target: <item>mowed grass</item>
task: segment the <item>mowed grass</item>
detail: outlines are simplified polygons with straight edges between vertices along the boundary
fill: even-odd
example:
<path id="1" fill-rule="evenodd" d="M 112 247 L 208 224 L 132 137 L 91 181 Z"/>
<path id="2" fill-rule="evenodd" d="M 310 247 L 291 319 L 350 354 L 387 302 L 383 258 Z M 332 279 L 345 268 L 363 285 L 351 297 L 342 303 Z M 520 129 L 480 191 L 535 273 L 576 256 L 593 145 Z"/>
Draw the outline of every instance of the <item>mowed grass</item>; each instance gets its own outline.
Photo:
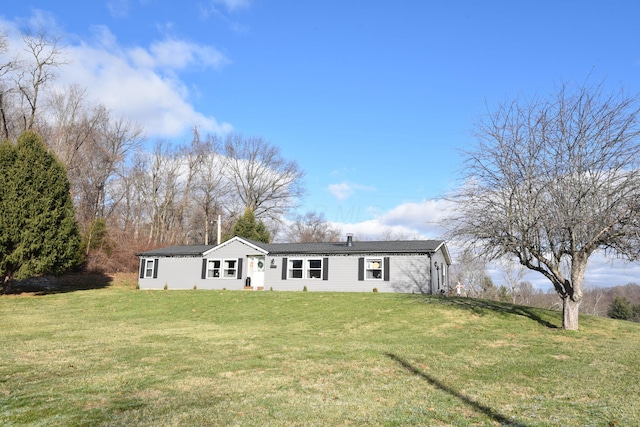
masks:
<path id="1" fill-rule="evenodd" d="M 580 332 L 562 331 L 560 313 L 483 301 L 416 295 L 345 293 L 207 291 L 140 291 L 119 287 L 37 296 L 0 297 L 0 426 L 340 426 L 383 425 L 472 426 L 640 426 L 640 324 L 586 316 L 580 318 Z"/>

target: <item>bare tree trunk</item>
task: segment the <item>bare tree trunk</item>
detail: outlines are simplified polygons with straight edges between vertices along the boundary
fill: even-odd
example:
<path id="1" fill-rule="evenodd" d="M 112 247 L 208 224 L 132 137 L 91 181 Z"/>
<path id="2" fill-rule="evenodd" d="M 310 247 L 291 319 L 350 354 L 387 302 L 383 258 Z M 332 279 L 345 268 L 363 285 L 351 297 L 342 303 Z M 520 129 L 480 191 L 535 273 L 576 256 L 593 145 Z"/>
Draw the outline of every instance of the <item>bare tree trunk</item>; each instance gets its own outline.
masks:
<path id="1" fill-rule="evenodd" d="M 568 297 L 563 298 L 563 329 L 568 330 L 578 330 L 579 311 L 580 301 L 575 301 Z"/>

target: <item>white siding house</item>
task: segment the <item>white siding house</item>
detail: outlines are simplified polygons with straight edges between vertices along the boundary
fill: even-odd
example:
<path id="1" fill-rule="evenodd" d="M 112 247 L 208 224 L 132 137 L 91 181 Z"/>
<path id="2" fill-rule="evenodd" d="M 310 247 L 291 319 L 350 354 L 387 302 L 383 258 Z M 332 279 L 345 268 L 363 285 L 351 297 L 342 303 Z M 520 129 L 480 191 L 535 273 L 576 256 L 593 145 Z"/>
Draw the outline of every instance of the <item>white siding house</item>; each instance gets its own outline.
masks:
<path id="1" fill-rule="evenodd" d="M 358 292 L 395 292 L 436 294 L 446 292 L 449 288 L 449 276 L 448 271 L 451 261 L 445 242 L 441 240 L 375 241 L 355 242 L 349 236 L 346 242 L 316 243 L 278 243 L 268 244 L 235 237 L 219 245 L 174 246 L 140 253 L 139 289 L 217 289 L 292 290 Z"/>

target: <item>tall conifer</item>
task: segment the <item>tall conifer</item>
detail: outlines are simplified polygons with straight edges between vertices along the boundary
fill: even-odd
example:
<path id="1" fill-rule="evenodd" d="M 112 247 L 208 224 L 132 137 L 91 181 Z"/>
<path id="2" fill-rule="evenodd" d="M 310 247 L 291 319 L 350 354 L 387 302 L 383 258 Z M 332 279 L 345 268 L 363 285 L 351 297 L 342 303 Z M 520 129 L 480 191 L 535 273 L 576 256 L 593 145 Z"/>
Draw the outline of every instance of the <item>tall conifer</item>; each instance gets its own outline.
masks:
<path id="1" fill-rule="evenodd" d="M 20 136 L 15 146 L 9 143 L 0 143 L 0 217 L 0 272 L 5 279 L 22 279 L 45 274 L 62 274 L 76 263 L 78 253 L 79 233 L 75 219 L 75 212 L 70 193 L 70 187 L 65 168 L 47 149 L 42 140 L 35 132 L 27 131 Z"/>

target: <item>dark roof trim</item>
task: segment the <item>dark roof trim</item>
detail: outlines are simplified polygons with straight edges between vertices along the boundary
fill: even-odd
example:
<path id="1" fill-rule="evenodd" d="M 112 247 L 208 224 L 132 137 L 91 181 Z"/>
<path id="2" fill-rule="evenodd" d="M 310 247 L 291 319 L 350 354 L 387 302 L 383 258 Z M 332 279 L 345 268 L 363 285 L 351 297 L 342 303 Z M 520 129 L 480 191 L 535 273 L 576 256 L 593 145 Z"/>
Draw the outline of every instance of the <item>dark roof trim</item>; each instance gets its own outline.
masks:
<path id="1" fill-rule="evenodd" d="M 450 256 L 443 240 L 418 240 L 396 241 L 358 241 L 349 246 L 344 242 L 306 243 L 274 243 L 268 244 L 238 237 L 234 238 L 219 245 L 202 245 L 174 246 L 138 253 L 137 256 L 144 257 L 152 256 L 177 257 L 203 256 L 234 241 L 239 241 L 267 254 L 274 255 L 345 255 L 368 254 L 432 254 L 442 250 L 450 264 Z"/>

